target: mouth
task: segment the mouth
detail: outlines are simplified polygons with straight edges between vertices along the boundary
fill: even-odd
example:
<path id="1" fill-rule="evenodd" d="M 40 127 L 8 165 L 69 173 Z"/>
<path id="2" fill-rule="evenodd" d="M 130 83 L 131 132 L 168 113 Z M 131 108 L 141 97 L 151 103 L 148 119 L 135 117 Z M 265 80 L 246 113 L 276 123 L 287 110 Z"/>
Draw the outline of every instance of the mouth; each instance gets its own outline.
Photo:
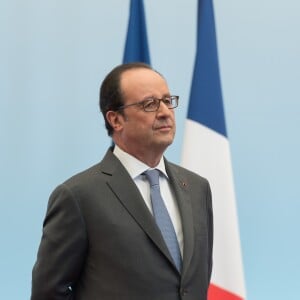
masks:
<path id="1" fill-rule="evenodd" d="M 172 130 L 172 126 L 168 125 L 165 125 L 157 127 L 156 126 L 155 130 L 162 131 L 168 131 Z"/>

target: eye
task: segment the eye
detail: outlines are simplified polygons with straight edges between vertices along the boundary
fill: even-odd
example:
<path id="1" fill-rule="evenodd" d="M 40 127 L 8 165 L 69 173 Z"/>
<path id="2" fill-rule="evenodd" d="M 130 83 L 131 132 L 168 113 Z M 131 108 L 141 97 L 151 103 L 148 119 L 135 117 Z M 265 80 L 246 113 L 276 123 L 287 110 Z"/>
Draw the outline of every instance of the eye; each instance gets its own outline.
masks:
<path id="1" fill-rule="evenodd" d="M 166 106 L 172 106 L 172 98 L 170 97 L 166 97 L 162 100 L 163 102 Z"/>
<path id="2" fill-rule="evenodd" d="M 148 98 L 150 99 L 145 100 L 143 104 L 145 110 L 149 110 L 156 109 L 157 107 L 157 103 L 156 99 Z"/>

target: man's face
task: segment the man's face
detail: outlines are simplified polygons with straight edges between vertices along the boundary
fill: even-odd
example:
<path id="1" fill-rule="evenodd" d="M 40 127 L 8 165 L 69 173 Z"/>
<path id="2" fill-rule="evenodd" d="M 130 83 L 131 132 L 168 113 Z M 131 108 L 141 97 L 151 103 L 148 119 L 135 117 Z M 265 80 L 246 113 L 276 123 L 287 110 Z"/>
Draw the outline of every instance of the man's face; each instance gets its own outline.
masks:
<path id="1" fill-rule="evenodd" d="M 173 141 L 176 128 L 175 123 L 174 110 L 167 108 L 162 101 L 158 110 L 154 112 L 145 112 L 142 106 L 138 105 L 131 106 L 124 109 L 124 116 L 122 124 L 122 128 L 120 132 L 121 142 L 125 151 L 137 157 L 150 151 L 154 151 L 154 153 L 162 153 Z M 120 82 L 124 100 L 124 105 L 126 105 L 144 100 L 150 97 L 158 98 L 160 99 L 166 96 L 170 96 L 170 94 L 166 81 L 157 73 L 149 69 L 133 69 L 123 72 Z"/>

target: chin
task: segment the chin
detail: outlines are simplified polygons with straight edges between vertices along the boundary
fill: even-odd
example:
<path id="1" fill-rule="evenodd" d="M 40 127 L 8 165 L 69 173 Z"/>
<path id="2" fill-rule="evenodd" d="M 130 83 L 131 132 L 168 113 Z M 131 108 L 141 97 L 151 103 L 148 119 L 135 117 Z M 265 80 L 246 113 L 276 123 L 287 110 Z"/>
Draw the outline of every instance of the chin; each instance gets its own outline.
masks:
<path id="1" fill-rule="evenodd" d="M 171 139 L 166 139 L 162 141 L 161 141 L 160 145 L 166 147 L 167 147 L 173 143 L 173 137 L 172 139 L 170 138 Z"/>

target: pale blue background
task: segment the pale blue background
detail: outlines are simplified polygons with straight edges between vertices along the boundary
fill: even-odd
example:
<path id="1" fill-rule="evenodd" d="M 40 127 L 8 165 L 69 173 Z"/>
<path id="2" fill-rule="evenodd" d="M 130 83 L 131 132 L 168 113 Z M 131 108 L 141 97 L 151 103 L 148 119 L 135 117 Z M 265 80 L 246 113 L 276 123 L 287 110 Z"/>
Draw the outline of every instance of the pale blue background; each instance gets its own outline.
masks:
<path id="1" fill-rule="evenodd" d="M 97 105 L 99 84 L 108 71 L 122 60 L 127 25 L 129 1 L 121 0 L 101 1 L 97 0 L 75 1 L 1 0 L 0 5 L 0 182 L 0 237 L 1 241 L 0 270 L 0 298 L 7 300 L 28 299 L 30 294 L 31 272 L 40 238 L 42 224 L 49 194 L 56 185 L 68 177 L 98 161 L 110 143 Z M 232 155 L 248 300 L 299 299 L 300 260 L 299 221 L 300 203 L 299 180 L 300 144 L 299 140 L 300 110 L 299 80 L 300 76 L 300 2 L 296 0 L 281 1 L 277 0 L 215 0 L 215 7 L 224 102 Z M 163 73 L 168 80 L 172 92 L 181 96 L 180 106 L 177 111 L 178 132 L 175 143 L 168 151 L 169 159 L 180 163 L 184 125 L 195 53 L 196 0 L 145 0 L 150 50 L 153 66 Z"/>

